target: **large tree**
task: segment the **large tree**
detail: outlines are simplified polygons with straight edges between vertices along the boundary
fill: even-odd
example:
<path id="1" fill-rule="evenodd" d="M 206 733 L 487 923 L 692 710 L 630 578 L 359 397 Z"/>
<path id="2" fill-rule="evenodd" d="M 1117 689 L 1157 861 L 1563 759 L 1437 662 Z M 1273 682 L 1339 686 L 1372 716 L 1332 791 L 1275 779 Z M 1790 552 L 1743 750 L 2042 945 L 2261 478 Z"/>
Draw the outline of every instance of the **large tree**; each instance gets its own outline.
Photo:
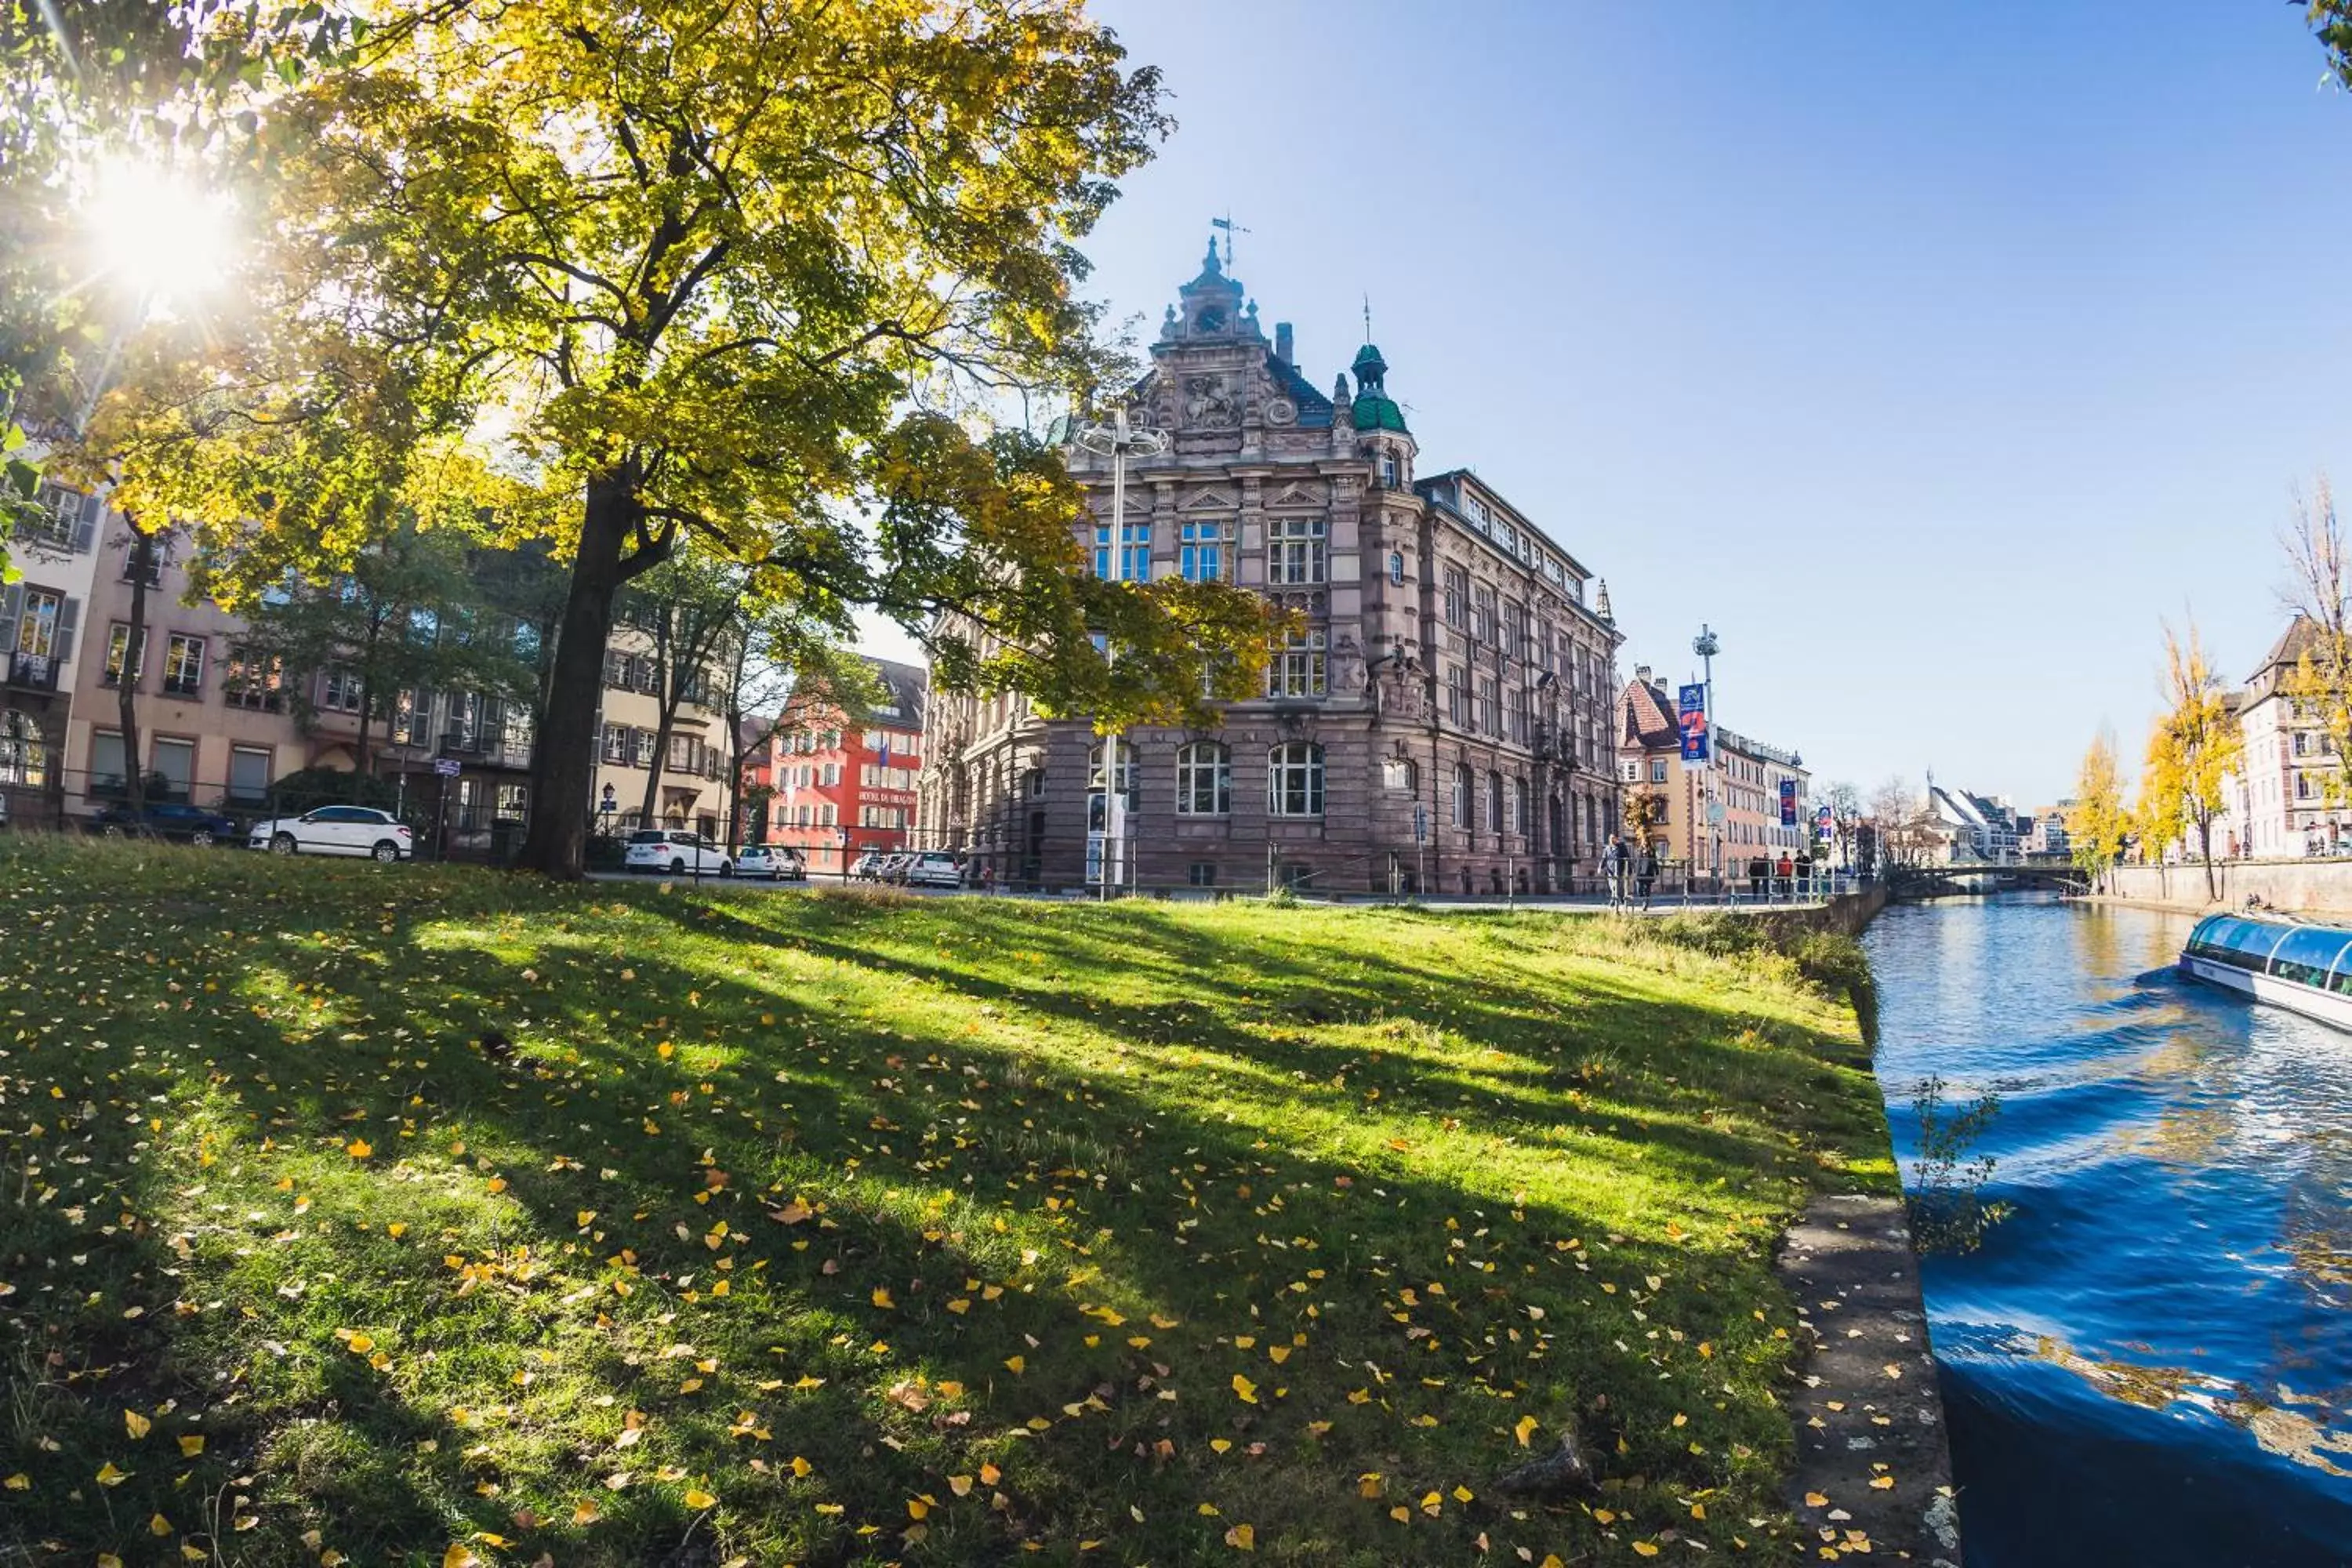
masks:
<path id="1" fill-rule="evenodd" d="M 2225 782 L 2242 763 L 2242 731 L 2234 702 L 2210 665 L 2192 621 L 2184 638 L 2168 625 L 2164 627 L 2167 658 L 2164 684 L 2165 709 L 2156 721 L 2148 742 L 2138 819 L 2148 843 L 2160 846 L 2180 840 L 2186 847 L 2192 832 L 2204 867 L 2209 900 L 2218 896 L 2213 869 L 2212 834 L 2214 822 L 2226 807 Z"/>
<path id="2" fill-rule="evenodd" d="M 214 454 L 188 481 L 215 533 L 247 537 L 248 558 L 323 571 L 381 528 L 383 510 L 496 473 L 510 482 L 490 503 L 509 533 L 548 538 L 571 568 L 548 689 L 525 863 L 561 875 L 580 869 L 590 806 L 597 690 L 617 593 L 688 545 L 746 566 L 754 595 L 874 605 L 925 637 L 943 684 L 993 683 L 1111 724 L 1199 713 L 1209 700 L 1245 697 L 1261 678 L 1270 619 L 1257 596 L 1216 584 L 1103 583 L 1087 575 L 1073 531 L 1081 500 L 1056 454 L 1000 416 L 1111 383 L 1075 246 L 1165 127 L 1155 72 L 1126 69 L 1118 44 L 1069 0 L 864 0 L 854 5 L 798 1 L 447 0 L 373 31 L 349 64 L 313 73 L 278 100 L 262 129 L 278 241 L 271 342 L 232 388 L 243 424 L 215 424 Z"/>

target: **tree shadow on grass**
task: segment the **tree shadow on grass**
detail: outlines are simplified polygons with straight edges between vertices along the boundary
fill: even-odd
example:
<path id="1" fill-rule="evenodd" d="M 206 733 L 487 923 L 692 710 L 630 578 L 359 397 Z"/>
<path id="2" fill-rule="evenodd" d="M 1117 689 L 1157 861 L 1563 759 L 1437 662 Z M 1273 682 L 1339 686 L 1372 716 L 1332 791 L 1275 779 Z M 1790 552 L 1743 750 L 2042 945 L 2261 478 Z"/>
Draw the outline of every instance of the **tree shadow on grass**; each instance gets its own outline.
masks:
<path id="1" fill-rule="evenodd" d="M 257 1456 L 280 1490 L 247 1545 L 283 1547 L 304 1519 L 373 1531 L 387 1551 L 436 1551 L 425 1523 L 515 1531 L 516 1505 L 558 1519 L 526 1533 L 571 1562 L 658 1553 L 686 1528 L 678 1485 L 645 1483 L 604 1498 L 615 1519 L 571 1531 L 558 1507 L 625 1465 L 718 1476 L 738 1537 L 836 1496 L 855 1504 L 837 1522 L 792 1538 L 809 1561 L 859 1561 L 856 1530 L 988 1458 L 1003 1466 L 1012 1506 L 995 1524 L 945 1527 L 910 1559 L 972 1563 L 1033 1540 L 1120 1529 L 1127 1503 L 1149 1504 L 1170 1548 L 1223 1554 L 1218 1521 L 1164 1522 L 1167 1487 L 1259 1495 L 1351 1550 L 1387 1551 L 1380 1510 L 1335 1510 L 1326 1492 L 1370 1468 L 1463 1479 L 1513 1448 L 1500 1430 L 1523 1408 L 1554 1421 L 1605 1392 L 1644 1472 L 1713 1486 L 1726 1478 L 1667 1436 L 1669 1411 L 1718 1399 L 1719 1367 L 1651 1343 L 1633 1301 L 1714 1332 L 1727 1360 L 1768 1333 L 1743 1314 L 1760 1265 L 1734 1252 L 1602 1239 L 1569 1191 L 1539 1193 L 1514 1217 L 1435 1171 L 1282 1149 L 1279 1084 L 1250 1078 L 1220 1107 L 1174 1101 L 1148 1081 L 1079 1070 L 1020 1031 L 1082 1027 L 1320 1079 L 1364 1058 L 1287 1023 L 1301 996 L 1335 998 L 1334 1023 L 1402 1012 L 1439 973 L 1335 984 L 1311 957 L 1252 953 L 1251 982 L 1209 980 L 1207 994 L 1238 1010 L 1276 976 L 1276 1038 L 1184 1000 L 1095 1002 L 1068 984 L 993 982 L 886 942 L 901 913 L 826 910 L 786 934 L 715 901 L 625 900 L 696 940 L 774 948 L 782 973 L 660 943 L 601 975 L 576 903 L 481 898 L 394 910 L 388 937 L 329 900 L 281 905 L 277 927 L 232 948 L 260 1015 L 215 1018 L 199 1036 L 216 1094 L 244 1096 L 243 1160 L 265 1133 L 314 1205 L 283 1249 L 288 1274 L 344 1276 L 304 1307 L 257 1297 L 259 1321 L 149 1315 L 151 1340 L 105 1353 L 127 1364 L 167 1367 L 192 1405 L 275 1330 L 307 1367 L 324 1359 L 323 1389 L 246 1383 Z M 1559 1123 L 1544 1049 L 1523 1046 L 1489 1116 L 1530 1127 Z M 1650 1136 L 1697 1167 L 1767 1161 L 1761 1141 L 1687 1132 L 1662 1107 Z M 425 955 L 429 983 L 377 971 L 293 928 L 310 924 Z M 383 1373 L 322 1331 L 334 1319 L 401 1302 L 414 1321 L 371 1325 L 393 1349 Z M 1232 945 L 1177 928 L 1156 983 L 1189 986 Z M 1778 1413 L 1752 1389 L 1734 1409 L 1744 1443 L 1769 1454 Z M 446 923 L 515 921 L 517 952 L 438 939 Z M 1424 1114 L 1400 1048 L 1377 1120 Z M 1541 1027 L 1542 1007 L 1496 992 L 1473 1016 Z M 194 1273 L 216 1273 L 254 1236 L 200 1236 Z M 137 1208 L 166 1210 L 184 1174 L 151 1161 Z M 485 1056 L 472 1038 L 483 1022 L 503 1024 L 531 1063 Z M 989 912 L 969 937 L 1000 945 L 1043 939 Z M 1271 1451 L 1246 1472 L 1209 1453 L 1210 1435 Z M 123 1152 L 136 1130 L 99 1119 L 95 1158 Z M 1235 1373 L 1292 1392 L 1245 1405 L 1226 1385 Z M 1235 1340 L 1309 1337 L 1286 1364 Z M 1542 1337 L 1528 1305 L 1592 1331 Z M 1714 1299 L 1661 1305 L 1651 1275 Z M 403 1154 L 417 1179 L 400 1191 L 375 1162 Z M 648 1439 L 619 1449 L 628 1410 L 646 1412 Z M 519 1279 L 513 1259 L 527 1241 L 550 1271 Z M 1672 1028 L 1704 1034 L 1724 1017 L 1692 1008 Z M 369 1163 L 341 1152 L 357 1128 L 379 1148 Z M 394 1248 L 380 1229 L 403 1214 L 415 1236 Z M 1068 964 L 1099 961 L 1052 932 Z M 1645 1012 L 1632 994 L 1591 1005 Z M 734 1435 L 745 1413 L 772 1439 Z"/>

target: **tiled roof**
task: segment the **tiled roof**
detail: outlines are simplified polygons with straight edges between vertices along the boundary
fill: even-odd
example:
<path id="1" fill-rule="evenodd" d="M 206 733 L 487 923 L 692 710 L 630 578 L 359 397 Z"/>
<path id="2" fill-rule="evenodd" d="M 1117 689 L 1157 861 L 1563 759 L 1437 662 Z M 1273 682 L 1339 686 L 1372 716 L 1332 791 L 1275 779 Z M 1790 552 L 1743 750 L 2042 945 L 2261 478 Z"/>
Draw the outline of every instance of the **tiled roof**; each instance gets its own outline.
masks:
<path id="1" fill-rule="evenodd" d="M 1621 702 L 1623 717 L 1623 741 L 1650 748 L 1676 741 L 1679 731 L 1675 716 L 1667 710 L 1664 699 L 1653 686 L 1639 680 L 1629 682 Z"/>
<path id="2" fill-rule="evenodd" d="M 2294 665 L 2305 653 L 2315 651 L 2319 641 L 2319 628 L 2305 616 L 2298 612 L 2265 657 L 2255 675 L 2284 665 Z"/>
<path id="3" fill-rule="evenodd" d="M 1292 400 L 1297 410 L 1296 424 L 1298 427 L 1328 429 L 1332 424 L 1336 406 L 1328 396 L 1317 389 L 1291 364 L 1269 351 L 1266 356 L 1266 369 L 1286 396 Z"/>

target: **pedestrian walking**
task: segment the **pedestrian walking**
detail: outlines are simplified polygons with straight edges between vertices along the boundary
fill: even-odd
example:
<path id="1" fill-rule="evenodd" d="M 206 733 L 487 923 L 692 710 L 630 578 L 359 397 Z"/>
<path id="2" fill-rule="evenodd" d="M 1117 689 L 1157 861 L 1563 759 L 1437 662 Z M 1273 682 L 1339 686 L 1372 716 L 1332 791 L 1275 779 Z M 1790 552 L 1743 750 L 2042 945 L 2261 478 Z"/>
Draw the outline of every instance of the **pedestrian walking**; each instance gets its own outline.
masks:
<path id="1" fill-rule="evenodd" d="M 1780 858 L 1776 868 L 1780 889 L 1793 898 L 1793 879 L 1794 868 L 1790 855 L 1784 849 Z"/>
<path id="2" fill-rule="evenodd" d="M 1651 907 L 1654 887 L 1660 874 L 1660 860 L 1655 845 L 1652 843 L 1643 848 L 1639 865 L 1638 888 L 1642 907 L 1646 912 Z"/>
<path id="3" fill-rule="evenodd" d="M 1624 875 L 1626 865 L 1625 848 L 1619 837 L 1612 834 L 1604 848 L 1601 858 L 1607 890 L 1608 906 L 1612 910 L 1621 908 L 1623 902 Z"/>

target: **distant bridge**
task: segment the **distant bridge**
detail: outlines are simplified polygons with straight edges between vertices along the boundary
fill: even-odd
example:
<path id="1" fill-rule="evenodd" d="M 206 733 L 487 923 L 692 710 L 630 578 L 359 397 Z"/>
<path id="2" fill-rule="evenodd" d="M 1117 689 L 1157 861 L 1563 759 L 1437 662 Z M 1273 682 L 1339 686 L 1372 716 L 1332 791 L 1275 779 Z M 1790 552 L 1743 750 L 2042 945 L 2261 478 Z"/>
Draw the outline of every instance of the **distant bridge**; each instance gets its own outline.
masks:
<path id="1" fill-rule="evenodd" d="M 2021 889 L 2041 889 L 2077 894 L 2089 890 L 2079 869 L 2067 861 L 1974 862 L 1893 868 L 1888 876 L 1891 895 L 1897 898 L 1926 898 L 1981 895 L 1988 892 Z"/>

